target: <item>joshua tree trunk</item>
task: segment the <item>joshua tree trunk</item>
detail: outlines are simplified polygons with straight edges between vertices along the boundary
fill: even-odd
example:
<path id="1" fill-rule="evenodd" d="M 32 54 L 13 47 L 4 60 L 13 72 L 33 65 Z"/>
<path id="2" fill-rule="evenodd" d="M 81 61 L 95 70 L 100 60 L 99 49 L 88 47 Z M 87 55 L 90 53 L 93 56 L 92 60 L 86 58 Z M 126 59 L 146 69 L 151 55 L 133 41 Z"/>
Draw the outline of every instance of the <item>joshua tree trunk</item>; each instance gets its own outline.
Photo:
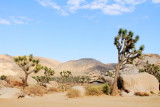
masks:
<path id="1" fill-rule="evenodd" d="M 116 68 L 114 81 L 112 87 L 112 94 L 111 95 L 113 96 L 118 95 L 118 89 L 117 82 L 119 75 L 119 73 L 121 65 L 119 63 Z"/>
<path id="2" fill-rule="evenodd" d="M 25 73 L 25 78 L 23 80 L 23 87 L 24 89 L 27 85 L 28 86 L 27 80 L 28 78 L 28 73 Z"/>

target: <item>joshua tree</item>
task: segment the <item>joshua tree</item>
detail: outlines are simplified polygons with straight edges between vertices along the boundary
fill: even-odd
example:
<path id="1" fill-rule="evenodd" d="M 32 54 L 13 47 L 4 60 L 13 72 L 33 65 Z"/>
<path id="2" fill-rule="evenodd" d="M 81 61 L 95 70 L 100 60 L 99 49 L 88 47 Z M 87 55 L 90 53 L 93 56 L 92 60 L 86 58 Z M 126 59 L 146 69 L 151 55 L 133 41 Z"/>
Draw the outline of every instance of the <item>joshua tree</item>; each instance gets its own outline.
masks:
<path id="1" fill-rule="evenodd" d="M 61 77 L 63 77 L 67 78 L 73 75 L 72 74 L 70 71 L 63 71 L 61 72 L 60 73 Z"/>
<path id="2" fill-rule="evenodd" d="M 134 35 L 132 31 L 129 31 L 129 32 L 125 29 L 120 29 L 118 33 L 118 36 L 115 37 L 114 43 L 118 51 L 118 63 L 116 67 L 114 82 L 112 88 L 112 94 L 110 94 L 114 96 L 118 94 L 118 91 L 117 80 L 119 76 L 119 72 L 123 65 L 128 63 L 132 63 L 135 58 L 140 58 L 142 54 L 142 52 L 144 49 L 144 45 L 140 46 L 140 47 L 137 51 L 135 45 L 138 40 L 139 40 L 139 36 L 135 36 L 137 37 L 133 38 L 133 34 Z"/>
<path id="3" fill-rule="evenodd" d="M 49 82 L 50 77 L 54 75 L 55 73 L 53 69 L 52 71 L 52 69 L 45 66 L 44 69 L 45 73 L 44 71 L 45 77 L 45 82 Z"/>
<path id="4" fill-rule="evenodd" d="M 24 87 L 26 87 L 28 85 L 27 80 L 29 75 L 34 72 L 36 73 L 42 69 L 44 68 L 39 64 L 39 60 L 35 59 L 33 59 L 33 55 L 28 55 L 30 56 L 23 56 L 15 57 L 14 59 L 16 63 L 17 63 L 19 67 L 21 67 L 25 74 L 25 78 L 23 78 L 23 81 L 22 79 Z"/>

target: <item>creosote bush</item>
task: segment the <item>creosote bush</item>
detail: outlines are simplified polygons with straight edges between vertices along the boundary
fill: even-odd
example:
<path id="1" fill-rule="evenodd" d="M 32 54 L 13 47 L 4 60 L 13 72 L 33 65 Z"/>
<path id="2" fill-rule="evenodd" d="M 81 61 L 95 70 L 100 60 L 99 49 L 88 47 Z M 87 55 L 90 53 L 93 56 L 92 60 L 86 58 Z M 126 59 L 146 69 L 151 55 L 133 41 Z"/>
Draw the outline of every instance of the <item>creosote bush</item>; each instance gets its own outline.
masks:
<path id="1" fill-rule="evenodd" d="M 107 95 L 109 95 L 111 92 L 111 88 L 107 83 L 105 84 L 104 84 L 103 88 L 103 92 Z"/>
<path id="2" fill-rule="evenodd" d="M 81 96 L 80 93 L 80 91 L 75 89 L 70 89 L 69 91 L 68 89 L 67 96 L 70 98 L 76 98 Z"/>

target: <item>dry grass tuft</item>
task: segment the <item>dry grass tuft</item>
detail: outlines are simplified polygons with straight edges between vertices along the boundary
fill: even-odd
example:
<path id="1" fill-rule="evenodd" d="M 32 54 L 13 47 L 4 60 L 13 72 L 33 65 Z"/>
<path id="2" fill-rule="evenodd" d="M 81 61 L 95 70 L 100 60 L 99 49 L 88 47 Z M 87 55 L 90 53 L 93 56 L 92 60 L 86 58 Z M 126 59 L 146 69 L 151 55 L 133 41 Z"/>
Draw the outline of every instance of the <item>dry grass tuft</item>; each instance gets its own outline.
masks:
<path id="1" fill-rule="evenodd" d="M 49 93 L 60 92 L 60 89 L 58 88 L 53 87 L 48 90 Z"/>
<path id="2" fill-rule="evenodd" d="M 97 96 L 104 94 L 103 93 L 103 86 L 99 85 L 95 86 L 91 86 L 87 88 L 86 89 L 86 95 Z"/>
<path id="3" fill-rule="evenodd" d="M 47 89 L 44 87 L 39 85 L 35 85 L 35 86 L 26 87 L 23 91 L 25 91 L 23 92 L 31 96 L 44 96 L 42 95 L 47 94 Z"/>
<path id="4" fill-rule="evenodd" d="M 135 95 L 140 96 L 149 96 L 149 93 L 145 92 L 136 92 Z"/>
<path id="5" fill-rule="evenodd" d="M 80 95 L 80 91 L 75 89 L 70 89 L 69 91 L 68 89 L 67 96 L 70 98 L 74 98 L 82 96 Z"/>

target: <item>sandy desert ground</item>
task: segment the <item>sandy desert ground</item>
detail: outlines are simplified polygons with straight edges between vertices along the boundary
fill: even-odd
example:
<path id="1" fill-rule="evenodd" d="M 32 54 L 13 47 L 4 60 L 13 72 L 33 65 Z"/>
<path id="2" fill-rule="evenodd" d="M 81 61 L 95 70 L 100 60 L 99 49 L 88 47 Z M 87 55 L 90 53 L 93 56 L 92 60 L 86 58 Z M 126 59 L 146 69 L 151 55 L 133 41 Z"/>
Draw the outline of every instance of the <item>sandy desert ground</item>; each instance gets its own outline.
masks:
<path id="1" fill-rule="evenodd" d="M 70 99 L 72 98 L 67 98 L 65 95 L 65 93 L 54 93 L 56 94 L 52 94 L 46 95 L 42 97 L 38 97 L 22 99 L 0 99 L 0 107 L 160 107 L 160 96 L 157 95 L 146 97 L 132 96 L 134 97 L 123 97 L 117 96 L 115 97 L 103 95 L 101 96 L 89 96 L 78 98 Z"/>

